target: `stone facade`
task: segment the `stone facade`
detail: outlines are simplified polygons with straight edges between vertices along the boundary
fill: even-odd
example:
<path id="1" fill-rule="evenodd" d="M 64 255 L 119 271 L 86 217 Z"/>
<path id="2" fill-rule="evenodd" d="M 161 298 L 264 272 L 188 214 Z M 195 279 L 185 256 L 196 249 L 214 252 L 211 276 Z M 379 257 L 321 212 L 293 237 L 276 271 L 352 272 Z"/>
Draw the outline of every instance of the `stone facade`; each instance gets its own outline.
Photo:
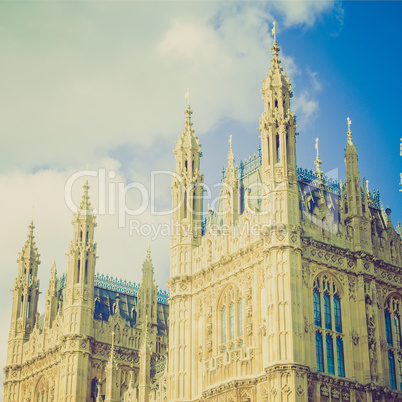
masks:
<path id="1" fill-rule="evenodd" d="M 356 147 L 353 142 L 350 119 L 345 137 L 346 180 L 338 182 L 328 178 L 322 173 L 317 143 L 316 172 L 310 172 L 296 167 L 296 119 L 289 107 L 293 89 L 280 64 L 278 43 L 274 40 L 271 66 L 262 87 L 264 110 L 260 120 L 261 145 L 255 156 L 235 168 L 231 138 L 226 171 L 223 175 L 219 204 L 216 212 L 210 210 L 206 222 L 201 225 L 203 177 L 200 171 L 201 148 L 191 123 L 191 108 L 187 106 L 184 131 L 176 144 L 176 171 L 172 182 L 173 220 L 176 230 L 171 240 L 170 300 L 169 361 L 167 371 L 151 388 L 151 400 L 160 401 L 391 401 L 402 399 L 402 348 L 400 328 L 402 293 L 402 256 L 401 239 L 392 226 L 389 209 L 383 210 L 377 192 L 370 193 L 365 179 L 361 185 Z"/>
<path id="2" fill-rule="evenodd" d="M 80 207 L 73 220 L 73 239 L 70 244 L 67 275 L 58 278 L 55 263 L 51 270 L 51 277 L 46 295 L 45 313 L 40 317 L 37 311 L 39 284 L 37 278 L 39 255 L 34 239 L 32 222 L 29 228 L 28 238 L 18 258 L 18 272 L 13 291 L 13 303 L 4 386 L 4 401 L 36 402 L 55 401 L 121 401 L 129 388 L 137 389 L 140 382 L 141 345 L 146 341 L 148 346 L 145 358 L 148 363 L 148 378 L 154 378 L 163 368 L 168 342 L 168 314 L 167 295 L 158 292 L 154 279 L 152 262 L 149 249 L 143 268 L 143 280 L 138 288 L 130 283 L 115 280 L 95 274 L 96 248 L 94 241 L 95 218 L 89 199 L 87 183 Z"/>
<path id="3" fill-rule="evenodd" d="M 350 119 L 345 137 L 346 179 L 338 183 L 322 173 L 317 143 L 316 171 L 311 173 L 296 166 L 296 119 L 291 110 L 292 88 L 279 59 L 279 46 L 274 38 L 271 66 L 262 87 L 264 110 L 260 120 L 261 145 L 255 156 L 235 167 L 231 139 L 227 167 L 223 177 L 219 203 L 216 211 L 209 210 L 207 220 L 203 221 L 204 178 L 201 172 L 201 147 L 192 125 L 190 104 L 185 111 L 185 124 L 175 148 L 176 166 L 172 181 L 173 229 L 171 240 L 169 320 L 163 303 L 158 303 L 149 253 L 144 264 L 143 284 L 138 292 L 138 308 L 130 297 L 114 294 L 112 308 L 100 300 L 102 291 L 94 283 L 96 247 L 93 241 L 94 219 L 89 206 L 86 187 L 81 209 L 74 219 L 74 239 L 70 248 L 69 268 L 65 287 L 60 287 L 53 267 L 43 319 L 36 316 L 38 289 L 36 275 L 39 262 L 31 227 L 28 240 L 19 258 L 19 271 L 15 286 L 5 385 L 5 401 L 36 401 L 45 394 L 50 400 L 71 401 L 89 400 L 91 387 L 99 390 L 96 400 L 117 401 L 217 401 L 234 402 L 281 401 L 402 401 L 402 342 L 400 316 L 402 312 L 402 240 L 392 226 L 390 209 L 383 210 L 377 192 L 369 193 L 367 180 L 360 180 L 357 151 L 353 142 Z M 30 296 L 30 310 L 22 302 Z M 82 227 L 88 239 L 82 241 Z M 139 315 L 133 319 L 132 309 Z"/>

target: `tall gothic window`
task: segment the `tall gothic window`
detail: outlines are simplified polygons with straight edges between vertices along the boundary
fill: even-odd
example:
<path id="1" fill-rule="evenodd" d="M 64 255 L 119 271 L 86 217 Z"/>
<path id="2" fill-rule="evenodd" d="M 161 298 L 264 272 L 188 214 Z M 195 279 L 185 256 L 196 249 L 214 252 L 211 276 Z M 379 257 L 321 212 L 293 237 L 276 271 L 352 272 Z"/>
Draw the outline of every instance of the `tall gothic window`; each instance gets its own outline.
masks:
<path id="1" fill-rule="evenodd" d="M 242 338 L 244 332 L 243 328 L 244 324 L 243 319 L 243 305 L 240 292 L 235 286 L 229 285 L 222 294 L 220 301 L 220 307 L 219 309 L 221 313 L 220 322 L 220 329 L 221 333 L 220 338 L 220 350 L 221 352 L 241 346 L 244 343 Z"/>
<path id="2" fill-rule="evenodd" d="M 393 389 L 397 389 L 396 384 L 396 376 L 395 367 L 394 354 L 392 351 L 388 351 L 389 370 L 390 376 L 390 387 Z"/>
<path id="3" fill-rule="evenodd" d="M 316 279 L 314 283 L 313 297 L 314 315 L 314 321 L 316 333 L 315 339 L 316 345 L 316 351 L 317 371 L 327 372 L 341 377 L 345 377 L 344 353 L 342 326 L 341 301 L 341 296 L 334 280 L 325 274 Z M 326 356 L 326 364 L 323 357 L 323 356 Z"/>
<path id="4" fill-rule="evenodd" d="M 339 337 L 338 336 L 336 341 L 337 347 L 337 354 L 338 372 L 338 376 L 343 377 L 345 377 L 344 361 L 344 357 L 343 340 Z"/>
<path id="5" fill-rule="evenodd" d="M 226 320 L 227 316 L 226 310 L 226 306 L 223 306 L 221 312 L 221 329 L 222 339 L 222 343 L 225 343 L 226 341 L 227 335 L 226 337 L 227 331 L 227 324 Z"/>
<path id="6" fill-rule="evenodd" d="M 334 355 L 333 344 L 333 339 L 331 335 L 327 333 L 326 338 L 327 358 L 328 373 L 333 374 L 335 374 Z"/>
<path id="7" fill-rule="evenodd" d="M 234 338 L 235 336 L 235 315 L 234 303 L 231 303 L 229 309 L 229 336 L 230 340 Z"/>
<path id="8" fill-rule="evenodd" d="M 324 295 L 324 308 L 325 324 L 325 328 L 329 330 L 333 329 L 332 328 L 331 306 L 331 302 L 330 297 L 328 292 L 325 292 Z"/>
<path id="9" fill-rule="evenodd" d="M 321 327 L 321 310 L 320 297 L 320 293 L 318 289 L 315 289 L 313 293 L 314 299 L 314 318 L 315 326 Z"/>
<path id="10" fill-rule="evenodd" d="M 324 371 L 324 367 L 323 348 L 322 335 L 320 332 L 316 332 L 316 350 L 317 366 L 317 370 L 322 372 Z"/>
<path id="11" fill-rule="evenodd" d="M 384 313 L 385 323 L 385 332 L 388 349 L 389 376 L 390 386 L 393 389 L 397 389 L 402 390 L 402 347 L 401 324 L 402 301 L 399 295 L 394 294 L 386 300 Z"/>
<path id="12" fill-rule="evenodd" d="M 391 315 L 389 311 L 387 310 L 385 310 L 385 318 L 386 336 L 388 346 L 393 346 L 392 334 L 391 321 Z"/>

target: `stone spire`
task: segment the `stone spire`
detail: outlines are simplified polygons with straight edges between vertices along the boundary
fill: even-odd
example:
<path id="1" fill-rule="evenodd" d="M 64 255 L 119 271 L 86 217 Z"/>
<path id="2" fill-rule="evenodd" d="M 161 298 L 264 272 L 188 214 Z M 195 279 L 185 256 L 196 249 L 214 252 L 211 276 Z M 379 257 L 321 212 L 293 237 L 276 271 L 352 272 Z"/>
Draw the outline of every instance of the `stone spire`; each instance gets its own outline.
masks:
<path id="1" fill-rule="evenodd" d="M 56 317 L 57 313 L 57 306 L 58 302 L 57 293 L 57 275 L 56 262 L 55 259 L 51 269 L 51 276 L 49 282 L 49 286 L 46 295 L 45 313 L 44 328 L 51 328 L 53 321 Z"/>
<path id="2" fill-rule="evenodd" d="M 154 268 L 152 262 L 150 244 L 149 242 L 148 246 L 146 258 L 143 264 L 142 270 L 143 274 L 142 281 L 138 290 L 137 296 L 138 298 L 138 323 L 143 323 L 146 316 L 152 324 L 157 325 L 157 287 L 154 276 Z"/>
<path id="3" fill-rule="evenodd" d="M 225 223 L 230 226 L 234 224 L 238 217 L 239 211 L 239 202 L 238 185 L 238 181 L 236 177 L 236 171 L 234 163 L 235 161 L 234 155 L 232 147 L 232 135 L 230 135 L 229 140 L 229 150 L 227 158 L 228 162 L 228 166 L 226 172 L 226 174 L 221 193 L 222 201 L 222 211 L 223 215 L 222 217 Z"/>
<path id="4" fill-rule="evenodd" d="M 185 111 L 185 118 L 184 127 L 178 140 L 174 151 L 176 159 L 176 168 L 175 173 L 172 178 L 172 192 L 173 220 L 175 231 L 174 236 L 186 236 L 193 243 L 199 245 L 201 237 L 202 215 L 203 183 L 204 178 L 200 171 L 200 159 L 202 155 L 200 142 L 193 128 L 193 124 L 191 120 L 192 111 L 189 102 Z M 182 230 L 183 226 L 189 229 Z"/>
<path id="5" fill-rule="evenodd" d="M 314 163 L 316 165 L 316 169 L 315 174 L 319 183 L 322 183 L 323 181 L 323 173 L 321 169 L 321 167 L 322 161 L 320 160 L 319 153 L 318 143 L 319 139 L 317 137 L 316 139 L 315 145 L 316 153 L 316 159 Z"/>
<path id="6" fill-rule="evenodd" d="M 27 239 L 17 259 L 18 265 L 18 274 L 15 281 L 12 319 L 15 325 L 19 321 L 16 330 L 25 336 L 30 333 L 35 325 L 39 292 L 38 267 L 40 263 L 38 250 L 35 242 L 34 229 L 34 224 L 31 220 Z"/>
<path id="7" fill-rule="evenodd" d="M 226 173 L 226 180 L 225 180 L 228 185 L 233 186 L 236 184 L 236 175 L 235 166 L 234 164 L 235 160 L 233 151 L 232 146 L 232 135 L 230 135 L 229 140 L 229 150 L 227 158 L 228 164 L 227 170 Z"/>
<path id="8" fill-rule="evenodd" d="M 96 218 L 92 209 L 89 197 L 89 186 L 87 181 L 83 187 L 83 194 L 80 206 L 74 215 L 72 220 L 73 232 L 72 240 L 69 246 L 67 279 L 65 297 L 63 304 L 63 311 L 68 317 L 71 313 L 72 321 L 65 328 L 66 333 L 78 333 L 84 335 L 91 336 L 93 330 L 91 324 L 94 313 L 94 283 L 95 277 L 96 253 L 97 247 L 94 241 L 94 235 L 96 224 Z"/>
<path id="9" fill-rule="evenodd" d="M 79 212 L 79 214 L 84 215 L 92 215 L 93 217 L 93 210 L 90 202 L 89 191 L 90 187 L 87 179 L 83 187 L 84 191 L 80 205 Z"/>
<path id="10" fill-rule="evenodd" d="M 271 49 L 272 53 L 271 65 L 264 81 L 261 92 L 264 103 L 264 111 L 260 119 L 261 142 L 262 158 L 262 166 L 263 180 L 264 184 L 272 183 L 275 186 L 280 183 L 296 184 L 296 173 L 295 130 L 297 126 L 295 121 L 295 117 L 290 108 L 290 98 L 293 96 L 290 81 L 283 69 L 279 55 L 280 48 L 277 43 L 276 38 L 276 22 L 272 31 L 275 38 Z"/>
<path id="11" fill-rule="evenodd" d="M 347 120 L 348 124 L 347 139 L 347 144 L 345 150 L 346 178 L 346 183 L 347 204 L 348 216 L 362 216 L 362 204 L 361 195 L 360 176 L 358 168 L 358 157 L 356 148 L 352 141 L 352 133 L 350 128 L 351 124 L 350 118 L 348 116 Z"/>

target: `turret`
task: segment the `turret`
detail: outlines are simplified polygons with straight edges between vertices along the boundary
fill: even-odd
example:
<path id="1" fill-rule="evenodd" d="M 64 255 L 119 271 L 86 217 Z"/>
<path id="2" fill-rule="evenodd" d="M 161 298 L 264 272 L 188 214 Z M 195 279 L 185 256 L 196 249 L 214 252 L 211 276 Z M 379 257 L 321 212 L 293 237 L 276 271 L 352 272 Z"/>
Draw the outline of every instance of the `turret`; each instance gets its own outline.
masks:
<path id="1" fill-rule="evenodd" d="M 56 263 L 55 260 L 51 269 L 51 276 L 49 282 L 49 286 L 46 295 L 45 313 L 44 328 L 51 328 L 54 320 L 56 318 L 57 312 L 58 297 L 57 296 L 57 276 Z"/>
<path id="2" fill-rule="evenodd" d="M 290 83 L 290 78 L 287 78 L 282 66 L 279 57 L 280 48 L 276 41 L 275 23 L 272 31 L 274 36 L 274 42 L 272 48 L 272 55 L 271 66 L 265 80 L 261 91 L 264 104 L 264 111 L 260 119 L 262 158 L 263 180 L 264 184 L 273 183 L 277 185 L 284 182 L 295 183 L 296 177 L 295 130 L 297 126 L 295 122 L 295 117 L 290 108 L 290 99 L 293 95 Z"/>
<path id="3" fill-rule="evenodd" d="M 185 121 L 184 128 L 181 135 L 176 143 L 175 155 L 176 159 L 176 168 L 172 181 L 173 222 L 175 231 L 174 237 L 175 241 L 180 241 L 181 238 L 188 238 L 193 244 L 198 245 L 201 237 L 203 192 L 203 176 L 200 171 L 201 146 L 192 126 L 193 126 L 191 119 L 192 111 L 188 103 L 185 113 Z"/>
<path id="4" fill-rule="evenodd" d="M 347 143 L 345 150 L 346 177 L 346 181 L 347 207 L 347 216 L 349 217 L 362 216 L 362 203 L 361 194 L 360 177 L 358 167 L 358 159 L 356 147 L 353 143 L 352 138 L 352 133 L 350 129 L 351 121 L 349 117 L 347 119 L 348 122 Z"/>
<path id="5" fill-rule="evenodd" d="M 73 229 L 73 239 L 70 244 L 68 256 L 68 266 L 66 292 L 64 306 L 66 333 L 74 332 L 89 335 L 92 327 L 94 288 L 95 267 L 96 259 L 96 243 L 94 243 L 94 228 L 96 227 L 95 218 L 91 205 L 88 192 L 89 188 L 88 181 L 84 186 L 84 192 L 80 206 L 72 221 Z"/>
<path id="6" fill-rule="evenodd" d="M 235 162 L 232 146 L 232 136 L 230 135 L 229 143 L 230 145 L 227 159 L 228 161 L 228 165 L 225 178 L 223 184 L 221 193 L 222 201 L 222 218 L 225 224 L 225 225 L 232 226 L 236 221 L 238 217 L 239 211 L 239 198 L 238 181 L 236 177 L 236 171 L 234 163 Z"/>
<path id="7" fill-rule="evenodd" d="M 7 365 L 14 364 L 20 364 L 22 360 L 22 344 L 29 339 L 29 335 L 36 324 L 37 309 L 39 293 L 38 267 L 40 263 L 39 259 L 39 255 L 34 238 L 33 232 L 34 228 L 33 221 L 30 222 L 28 237 L 17 259 L 18 265 L 18 271 L 13 290 L 13 299 L 9 340 L 9 345 L 7 359 Z"/>
<path id="8" fill-rule="evenodd" d="M 143 265 L 143 274 L 142 281 L 137 293 L 138 301 L 138 309 L 137 324 L 143 324 L 147 316 L 148 320 L 151 325 L 157 325 L 157 286 L 154 277 L 154 270 L 152 262 L 151 255 L 150 246 L 148 246 L 147 254 L 146 259 Z"/>

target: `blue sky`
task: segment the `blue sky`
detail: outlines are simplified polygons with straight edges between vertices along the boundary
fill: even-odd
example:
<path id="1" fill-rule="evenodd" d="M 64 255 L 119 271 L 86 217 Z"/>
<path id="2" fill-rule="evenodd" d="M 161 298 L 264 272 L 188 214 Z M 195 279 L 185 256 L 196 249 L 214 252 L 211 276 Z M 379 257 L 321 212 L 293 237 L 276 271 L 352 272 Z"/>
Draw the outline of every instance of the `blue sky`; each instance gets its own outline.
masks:
<path id="1" fill-rule="evenodd" d="M 229 134 L 233 134 L 233 147 L 237 163 L 257 150 L 259 118 L 262 112 L 261 83 L 269 69 L 272 21 L 277 20 L 277 37 L 284 66 L 293 86 L 294 97 L 291 107 L 298 117 L 297 162 L 300 167 L 314 168 L 315 138 L 318 137 L 323 171 L 338 169 L 339 179 L 344 177 L 344 148 L 346 144 L 347 117 L 351 117 L 353 138 L 358 151 L 360 175 L 369 179 L 369 186 L 379 188 L 383 204 L 391 207 L 393 224 L 402 219 L 399 174 L 402 170 L 402 159 L 399 155 L 399 126 L 401 82 L 400 76 L 402 2 L 297 2 L 70 2 L 0 3 L 0 86 L 1 132 L 0 185 L 4 195 L 0 201 L 0 241 L 5 246 L 0 261 L 1 297 L 3 322 L 9 323 L 12 283 L 17 272 L 16 256 L 25 240 L 33 203 L 35 207 L 36 238 L 41 256 L 40 274 L 42 297 L 46 290 L 51 266 L 55 257 L 59 274 L 66 271 L 68 243 L 71 238 L 71 213 L 66 206 L 64 198 L 65 181 L 88 163 L 91 169 L 105 168 L 117 172 L 113 183 L 136 181 L 149 188 L 151 170 L 174 169 L 173 145 L 183 127 L 186 89 L 189 85 L 194 126 L 203 147 L 202 170 L 208 185 L 220 182 L 222 166 L 226 164 Z M 137 282 L 141 280 L 141 266 L 146 254 L 147 236 L 130 236 L 128 226 L 119 229 L 117 215 L 98 216 L 98 272 L 109 273 Z M 164 287 L 169 274 L 169 237 L 159 235 L 152 243 L 154 265 L 160 286 Z M 161 180 L 155 196 L 158 209 L 170 205 L 169 180 Z M 168 217 L 154 217 L 148 210 L 138 218 L 144 223 L 167 224 Z M 97 203 L 97 181 L 91 180 L 92 199 Z M 9 331 L 6 325 L 0 334 L 4 345 Z M 133 206 L 139 200 L 129 194 L 129 201 Z M 75 185 L 74 196 L 78 197 L 81 189 Z M 0 361 L 5 361 L 5 351 L 0 351 Z"/>

